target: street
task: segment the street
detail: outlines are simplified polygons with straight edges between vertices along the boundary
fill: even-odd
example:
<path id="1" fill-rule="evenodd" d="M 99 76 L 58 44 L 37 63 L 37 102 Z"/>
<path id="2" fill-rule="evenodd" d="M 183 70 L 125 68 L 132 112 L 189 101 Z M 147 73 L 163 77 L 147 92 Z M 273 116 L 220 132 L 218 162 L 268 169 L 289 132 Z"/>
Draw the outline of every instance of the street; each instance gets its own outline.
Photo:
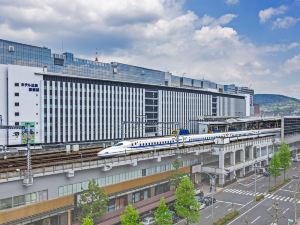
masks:
<path id="1" fill-rule="evenodd" d="M 297 209 L 297 217 L 300 217 L 300 201 L 299 197 L 295 198 L 295 189 L 298 181 L 293 179 L 283 187 L 271 194 L 267 193 L 269 189 L 269 177 L 264 177 L 261 175 L 257 175 L 256 186 L 257 195 L 264 194 L 265 198 L 258 202 L 254 201 L 255 182 L 254 175 L 243 179 L 240 179 L 236 182 L 222 189 L 213 195 L 218 200 L 214 205 L 214 209 L 210 206 L 202 210 L 201 211 L 201 219 L 199 224 L 204 225 L 208 225 L 212 224 L 211 214 L 213 213 L 214 222 L 228 213 L 235 210 L 239 210 L 240 214 L 237 218 L 231 221 L 228 225 L 240 225 L 244 224 L 259 225 L 271 225 L 278 217 L 278 225 L 288 224 L 288 219 L 294 219 L 295 215 L 295 202 Z M 291 178 L 295 175 L 299 176 L 300 167 L 300 163 L 293 163 L 292 168 L 288 171 L 286 176 Z M 277 179 L 277 183 L 283 180 L 283 175 Z M 273 176 L 271 179 L 271 186 L 275 185 Z"/>

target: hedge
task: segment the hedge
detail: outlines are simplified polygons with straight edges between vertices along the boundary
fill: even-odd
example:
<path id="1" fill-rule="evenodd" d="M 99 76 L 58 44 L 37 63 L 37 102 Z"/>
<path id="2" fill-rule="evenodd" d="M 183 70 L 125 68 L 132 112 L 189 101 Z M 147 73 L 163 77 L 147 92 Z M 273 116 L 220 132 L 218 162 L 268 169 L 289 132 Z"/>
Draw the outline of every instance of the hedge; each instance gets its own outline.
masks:
<path id="1" fill-rule="evenodd" d="M 289 179 L 287 179 L 277 184 L 270 188 L 268 192 L 271 193 L 279 189 L 285 185 L 291 180 Z"/>
<path id="2" fill-rule="evenodd" d="M 240 212 L 238 211 L 233 211 L 227 214 L 222 218 L 218 219 L 217 221 L 212 224 L 214 225 L 224 225 L 228 223 L 232 220 L 238 216 L 239 216 Z"/>
<path id="3" fill-rule="evenodd" d="M 258 195 L 257 194 L 256 199 L 257 202 L 263 199 L 264 199 L 264 195 Z"/>

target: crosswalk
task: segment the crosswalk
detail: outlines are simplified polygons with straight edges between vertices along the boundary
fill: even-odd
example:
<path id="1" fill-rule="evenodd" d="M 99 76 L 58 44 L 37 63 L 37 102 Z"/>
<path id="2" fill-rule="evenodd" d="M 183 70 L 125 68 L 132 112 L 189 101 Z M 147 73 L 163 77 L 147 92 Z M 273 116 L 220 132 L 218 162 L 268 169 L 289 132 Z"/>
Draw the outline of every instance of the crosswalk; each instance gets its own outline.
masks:
<path id="1" fill-rule="evenodd" d="M 277 201 L 281 201 L 295 203 L 295 202 L 300 203 L 300 200 L 295 199 L 292 197 L 282 196 L 274 194 L 265 193 L 257 192 L 257 195 L 263 195 L 266 197 L 264 198 L 272 199 Z M 246 191 L 247 190 L 231 189 L 225 189 L 224 192 L 236 194 L 249 196 L 253 196 L 254 198 L 254 192 Z"/>

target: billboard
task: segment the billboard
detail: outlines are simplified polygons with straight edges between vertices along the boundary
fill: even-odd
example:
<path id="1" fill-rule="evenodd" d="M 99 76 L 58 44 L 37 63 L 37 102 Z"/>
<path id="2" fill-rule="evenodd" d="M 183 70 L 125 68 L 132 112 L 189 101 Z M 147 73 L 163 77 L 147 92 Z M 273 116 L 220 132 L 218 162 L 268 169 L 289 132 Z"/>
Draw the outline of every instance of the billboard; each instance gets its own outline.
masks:
<path id="1" fill-rule="evenodd" d="M 21 142 L 22 144 L 26 144 L 27 142 L 27 128 L 29 128 L 29 143 L 31 144 L 35 143 L 35 122 L 21 122 L 20 125 L 24 127 L 21 132 Z"/>

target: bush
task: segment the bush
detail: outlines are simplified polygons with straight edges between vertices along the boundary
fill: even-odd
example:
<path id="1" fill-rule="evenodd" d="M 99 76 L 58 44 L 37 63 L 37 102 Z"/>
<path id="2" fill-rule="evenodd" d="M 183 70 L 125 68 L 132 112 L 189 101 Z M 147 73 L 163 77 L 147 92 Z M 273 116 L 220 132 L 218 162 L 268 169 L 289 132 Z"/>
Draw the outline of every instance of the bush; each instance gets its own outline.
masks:
<path id="1" fill-rule="evenodd" d="M 212 224 L 214 225 L 224 225 L 226 224 L 238 216 L 239 216 L 240 212 L 238 211 L 235 211 L 231 212 L 223 217 L 223 218 L 218 219 L 217 221 Z"/>
<path id="2" fill-rule="evenodd" d="M 258 195 L 257 194 L 256 199 L 257 202 L 263 199 L 264 199 L 264 195 Z"/>
<path id="3" fill-rule="evenodd" d="M 270 188 L 268 192 L 270 193 L 274 192 L 285 185 L 291 180 L 289 179 L 287 179 L 277 184 Z"/>

